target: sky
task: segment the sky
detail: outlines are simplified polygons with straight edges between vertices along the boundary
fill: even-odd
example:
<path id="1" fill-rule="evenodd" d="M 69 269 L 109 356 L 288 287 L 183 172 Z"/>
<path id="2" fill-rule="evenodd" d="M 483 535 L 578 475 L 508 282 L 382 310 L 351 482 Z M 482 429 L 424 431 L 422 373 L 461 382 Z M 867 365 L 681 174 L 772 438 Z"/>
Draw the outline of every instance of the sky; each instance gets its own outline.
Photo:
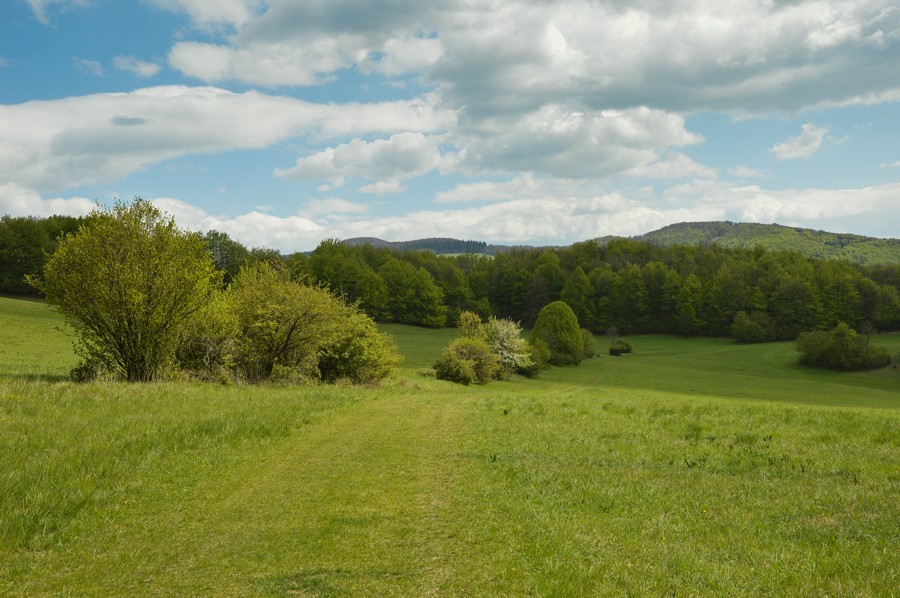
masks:
<path id="1" fill-rule="evenodd" d="M 286 253 L 311 250 L 323 239 L 368 236 L 394 241 L 443 236 L 502 244 L 561 245 L 608 235 L 635 236 L 678 222 L 723 220 L 779 224 L 880 237 L 900 238 L 900 6 L 893 0 L 51 0 L 0 0 L 0 215 L 80 214 L 139 196 L 153 202 L 187 230 L 220 230 L 249 247 L 270 247 Z"/>

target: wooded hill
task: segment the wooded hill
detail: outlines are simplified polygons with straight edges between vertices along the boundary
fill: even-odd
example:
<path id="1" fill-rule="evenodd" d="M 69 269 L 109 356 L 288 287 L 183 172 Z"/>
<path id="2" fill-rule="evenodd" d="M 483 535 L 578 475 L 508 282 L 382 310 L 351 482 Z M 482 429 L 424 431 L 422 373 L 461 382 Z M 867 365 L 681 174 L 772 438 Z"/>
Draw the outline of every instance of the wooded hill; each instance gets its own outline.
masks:
<path id="1" fill-rule="evenodd" d="M 674 224 L 633 238 L 662 246 L 683 245 L 717 246 L 731 248 L 745 248 L 762 247 L 769 250 L 782 250 L 797 251 L 808 257 L 825 259 L 834 258 L 865 264 L 900 264 L 900 239 L 886 239 L 784 226 L 776 224 L 739 223 L 715 221 Z"/>
<path id="2" fill-rule="evenodd" d="M 776 224 L 738 223 L 725 221 L 674 223 L 673 225 L 630 238 L 661 246 L 707 246 L 714 245 L 730 248 L 748 248 L 761 247 L 768 250 L 797 251 L 808 257 L 823 259 L 839 259 L 864 264 L 900 264 L 900 239 L 879 238 L 785 226 Z M 439 255 L 466 253 L 476 253 L 494 255 L 518 249 L 532 249 L 532 246 L 510 246 L 491 244 L 485 242 L 447 238 L 430 238 L 398 242 L 393 242 L 371 237 L 362 237 L 343 240 L 345 244 L 352 246 L 368 245 L 401 251 L 412 250 L 429 250 Z M 607 236 L 593 240 L 603 245 L 614 239 L 623 237 Z"/>

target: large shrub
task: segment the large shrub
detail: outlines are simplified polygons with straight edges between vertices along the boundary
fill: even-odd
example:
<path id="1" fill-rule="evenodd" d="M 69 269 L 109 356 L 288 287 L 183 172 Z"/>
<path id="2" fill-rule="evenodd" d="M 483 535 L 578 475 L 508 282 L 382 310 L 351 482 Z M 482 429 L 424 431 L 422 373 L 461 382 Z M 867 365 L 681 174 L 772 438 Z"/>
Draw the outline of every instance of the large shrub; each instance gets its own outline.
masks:
<path id="1" fill-rule="evenodd" d="M 373 321 L 356 307 L 348 304 L 324 288 L 307 286 L 291 280 L 289 272 L 262 260 L 242 268 L 230 287 L 213 303 L 202 319 L 183 340 L 179 354 L 181 366 L 207 377 L 226 377 L 252 382 L 271 380 L 287 381 L 310 380 L 334 381 L 343 379 L 359 383 L 375 382 L 387 376 L 400 360 L 397 350 L 389 338 L 379 333 Z"/>
<path id="2" fill-rule="evenodd" d="M 357 383 L 374 383 L 388 376 L 396 367 L 402 359 L 391 337 L 378 331 L 376 324 L 368 315 L 347 304 L 339 305 L 342 323 L 329 337 L 325 339 L 319 352 L 317 365 L 320 379 L 327 382 L 345 380 Z"/>
<path id="3" fill-rule="evenodd" d="M 492 352 L 490 347 L 484 340 L 473 338 L 459 337 L 450 342 L 434 365 L 437 378 L 467 385 L 472 383 L 485 384 L 496 376 L 501 367 L 498 357 Z"/>
<path id="4" fill-rule="evenodd" d="M 30 279 L 46 296 L 49 303 L 60 311 L 77 335 L 76 352 L 89 364 L 107 369 L 130 381 L 151 381 L 173 361 L 177 341 L 192 317 L 207 305 L 221 279 L 200 236 L 177 228 L 172 218 L 164 215 L 149 202 L 137 198 L 130 204 L 118 202 L 110 209 L 96 209 L 86 218 L 78 231 L 63 238 L 45 265 L 41 279 Z"/>
<path id="5" fill-rule="evenodd" d="M 554 365 L 566 365 L 579 364 L 583 358 L 584 342 L 578 320 L 571 308 L 565 303 L 561 301 L 556 301 L 547 305 L 540 311 L 531 336 L 544 342 L 550 350 L 550 363 Z"/>
<path id="6" fill-rule="evenodd" d="M 886 348 L 871 346 L 865 337 L 861 337 L 845 323 L 841 322 L 830 331 L 819 330 L 801 333 L 797 340 L 797 348 L 800 355 L 799 360 L 801 364 L 836 370 L 850 370 L 873 369 L 888 365 L 892 359 L 890 353 Z"/>
<path id="7" fill-rule="evenodd" d="M 499 319 L 491 316 L 483 327 L 486 340 L 492 352 L 496 355 L 503 370 L 508 373 L 520 373 L 530 370 L 534 364 L 528 342 L 522 336 L 521 326 L 510 319 Z"/>

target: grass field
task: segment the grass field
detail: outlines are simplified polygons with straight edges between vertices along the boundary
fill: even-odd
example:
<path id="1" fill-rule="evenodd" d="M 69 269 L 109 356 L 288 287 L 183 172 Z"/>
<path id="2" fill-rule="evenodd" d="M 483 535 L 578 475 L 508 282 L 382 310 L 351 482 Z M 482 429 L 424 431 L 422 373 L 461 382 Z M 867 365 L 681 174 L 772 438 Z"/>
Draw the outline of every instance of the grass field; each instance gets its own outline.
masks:
<path id="1" fill-rule="evenodd" d="M 893 595 L 900 583 L 900 372 L 895 368 L 865 374 L 836 374 L 797 367 L 792 344 L 736 345 L 726 340 L 634 337 L 634 355 L 591 359 L 578 368 L 553 369 L 535 381 L 518 378 L 481 387 L 461 387 L 421 375 L 454 333 L 387 325 L 407 359 L 399 373 L 378 388 L 217 386 L 189 383 L 73 385 L 64 376 L 76 360 L 56 316 L 37 303 L 0 299 L 0 595 L 130 595 L 338 596 L 343 595 Z M 880 336 L 879 342 L 900 351 L 900 334 Z"/>

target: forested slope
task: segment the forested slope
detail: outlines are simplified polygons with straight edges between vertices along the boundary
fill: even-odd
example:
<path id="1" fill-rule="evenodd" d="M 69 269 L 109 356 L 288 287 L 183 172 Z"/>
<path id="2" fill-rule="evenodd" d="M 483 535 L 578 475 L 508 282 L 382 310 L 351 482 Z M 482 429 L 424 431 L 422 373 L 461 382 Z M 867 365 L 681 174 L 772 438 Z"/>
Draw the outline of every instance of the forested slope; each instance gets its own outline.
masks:
<path id="1" fill-rule="evenodd" d="M 762 247 L 766 249 L 797 251 L 808 257 L 841 259 L 864 264 L 900 264 L 900 239 L 883 239 L 843 233 L 836 233 L 771 224 L 716 222 L 674 224 L 635 238 L 663 246 L 682 245 L 714 245 L 731 248 L 745 248 Z"/>

